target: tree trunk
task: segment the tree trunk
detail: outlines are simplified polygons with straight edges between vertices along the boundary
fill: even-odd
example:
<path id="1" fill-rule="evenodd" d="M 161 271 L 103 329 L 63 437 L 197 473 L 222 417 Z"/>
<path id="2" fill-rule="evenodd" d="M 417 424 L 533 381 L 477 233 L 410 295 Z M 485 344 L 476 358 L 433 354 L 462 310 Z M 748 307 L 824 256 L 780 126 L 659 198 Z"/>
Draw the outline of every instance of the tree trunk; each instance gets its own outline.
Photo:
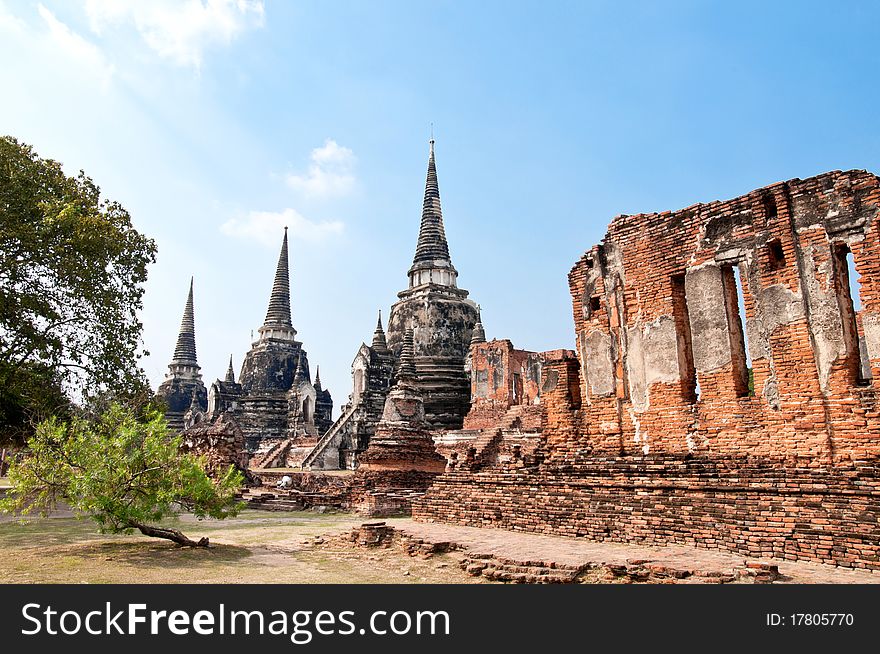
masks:
<path id="1" fill-rule="evenodd" d="M 193 541 L 177 530 L 173 529 L 155 527 L 134 522 L 129 525 L 137 529 L 143 534 L 147 536 L 168 539 L 182 546 L 195 547 L 209 547 L 209 540 L 206 536 L 197 541 Z"/>

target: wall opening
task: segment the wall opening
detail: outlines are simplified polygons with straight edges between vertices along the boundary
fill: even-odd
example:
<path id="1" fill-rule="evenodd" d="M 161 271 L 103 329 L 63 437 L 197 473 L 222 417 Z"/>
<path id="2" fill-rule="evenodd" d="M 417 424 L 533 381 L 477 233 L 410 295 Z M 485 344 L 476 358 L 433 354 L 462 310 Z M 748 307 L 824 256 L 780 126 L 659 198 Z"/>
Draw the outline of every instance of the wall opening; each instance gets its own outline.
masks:
<path id="1" fill-rule="evenodd" d="M 687 403 L 695 403 L 699 398 L 699 389 L 694 361 L 692 336 L 685 289 L 685 273 L 672 276 L 672 309 L 677 338 L 677 351 L 683 398 Z"/>
<path id="2" fill-rule="evenodd" d="M 771 192 L 763 197 L 763 204 L 765 219 L 769 220 L 777 217 L 778 213 L 776 201 L 774 196 Z"/>
<path id="3" fill-rule="evenodd" d="M 842 323 L 844 340 L 846 345 L 847 358 L 855 374 L 855 383 L 861 385 L 870 385 L 872 376 L 863 331 L 860 327 L 860 313 L 862 306 L 860 291 L 859 277 L 851 250 L 847 245 L 841 243 L 834 246 L 833 253 L 836 292 Z"/>
<path id="4" fill-rule="evenodd" d="M 785 266 L 785 257 L 782 245 L 779 239 L 774 239 L 767 244 L 767 254 L 770 270 L 777 270 Z"/>
<path id="5" fill-rule="evenodd" d="M 311 400 L 308 396 L 302 401 L 302 414 L 304 423 L 310 423 L 312 419 L 312 415 Z"/>
<path id="6" fill-rule="evenodd" d="M 364 371 L 361 369 L 356 369 L 354 372 L 353 395 L 353 399 L 356 403 L 359 399 L 364 390 Z"/>
<path id="7" fill-rule="evenodd" d="M 626 337 L 626 311 L 624 302 L 623 283 L 618 275 L 614 280 L 613 293 L 610 300 L 614 305 L 608 307 L 611 332 L 616 341 L 616 360 L 615 364 L 616 396 L 622 399 L 629 399 L 629 390 L 628 377 L 626 369 L 626 360 L 628 353 L 628 345 Z"/>
<path id="8" fill-rule="evenodd" d="M 517 405 L 521 404 L 523 399 L 523 387 L 521 375 L 518 373 L 513 373 L 512 376 L 513 396 L 513 400 L 512 404 Z"/>
<path id="9" fill-rule="evenodd" d="M 733 378 L 733 383 L 737 396 L 744 397 L 754 395 L 754 383 L 751 362 L 748 352 L 747 332 L 745 326 L 745 311 L 743 285 L 740 266 L 727 265 L 721 268 L 725 297 L 725 303 L 730 344 Z"/>

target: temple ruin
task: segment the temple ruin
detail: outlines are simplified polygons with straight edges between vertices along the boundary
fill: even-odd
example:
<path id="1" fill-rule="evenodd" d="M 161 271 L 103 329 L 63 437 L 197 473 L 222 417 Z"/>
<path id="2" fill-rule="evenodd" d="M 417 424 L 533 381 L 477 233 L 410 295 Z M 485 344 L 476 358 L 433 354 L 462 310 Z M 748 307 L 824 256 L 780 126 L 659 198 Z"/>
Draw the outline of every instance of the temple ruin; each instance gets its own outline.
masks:
<path id="1" fill-rule="evenodd" d="M 878 521 L 880 430 L 875 384 L 880 372 L 880 178 L 863 171 L 848 171 L 778 183 L 731 200 L 695 205 L 678 211 L 615 217 L 602 243 L 588 250 L 569 272 L 577 351 L 543 361 L 541 379 L 541 440 L 530 460 L 516 466 L 499 456 L 485 456 L 466 465 L 452 465 L 412 507 L 415 519 L 524 530 L 623 542 L 686 543 L 740 553 L 880 569 L 880 527 Z"/>
<path id="2" fill-rule="evenodd" d="M 206 392 L 196 359 L 192 282 L 174 355 L 167 378 L 158 389 L 158 396 L 166 403 L 166 419 L 174 431 L 191 430 L 204 422 L 215 423 L 224 416 L 235 422 L 242 432 L 252 468 L 299 466 L 304 456 L 313 449 L 319 438 L 332 424 L 332 396 L 321 385 L 319 375 L 311 382 L 308 359 L 302 343 L 297 340 L 291 317 L 287 228 L 285 229 L 265 320 L 243 362 L 238 382 L 236 382 L 231 358 L 224 380 L 217 379 Z"/>
<path id="3" fill-rule="evenodd" d="M 459 288 L 444 231 L 432 140 L 419 236 L 408 285 L 391 309 L 386 334 L 380 313 L 370 344 L 362 343 L 352 364 L 352 392 L 337 421 L 329 424 L 331 401 L 317 379 L 311 386 L 307 360 L 290 321 L 286 234 L 266 319 L 236 381 L 232 369 L 206 393 L 196 361 L 191 287 L 169 376 L 162 388 L 175 429 L 224 419 L 224 425 L 198 432 L 230 444 L 247 439 L 251 469 L 299 464 L 304 470 L 282 502 L 284 507 L 336 506 L 378 516 L 410 511 L 415 519 L 634 543 L 682 543 L 754 556 L 816 561 L 850 567 L 880 569 L 880 422 L 875 385 L 880 372 L 880 178 L 864 171 L 835 172 L 777 183 L 736 198 L 659 213 L 617 216 L 600 244 L 588 249 L 569 272 L 576 348 L 536 352 L 516 348 L 510 340 L 487 337 L 478 306 Z M 263 493 L 251 499 L 266 507 L 275 496 Z M 321 474 L 338 468 L 355 472 L 346 476 Z"/>
<path id="4" fill-rule="evenodd" d="M 340 416 L 304 459 L 302 464 L 309 469 L 355 469 L 362 454 L 367 450 L 384 411 L 386 398 L 394 382 L 407 330 L 412 330 L 416 374 L 411 381 L 423 399 L 426 425 L 434 431 L 461 428 L 470 406 L 470 383 L 465 367 L 473 331 L 478 321 L 478 307 L 457 284 L 458 273 L 452 263 L 444 228 L 434 150 L 434 139 L 430 141 L 428 166 L 419 233 L 413 262 L 408 272 L 408 288 L 398 293 L 398 300 L 391 308 L 386 336 L 380 316 L 370 345 L 361 344 L 352 365 L 352 393 Z"/>
<path id="5" fill-rule="evenodd" d="M 194 281 L 191 277 L 189 289 L 176 345 L 166 378 L 158 388 L 157 395 L 165 402 L 165 416 L 170 428 L 175 431 L 181 431 L 184 427 L 184 419 L 187 412 L 193 409 L 203 411 L 207 409 L 207 392 L 203 383 L 197 358 L 195 338 L 193 289 Z"/>

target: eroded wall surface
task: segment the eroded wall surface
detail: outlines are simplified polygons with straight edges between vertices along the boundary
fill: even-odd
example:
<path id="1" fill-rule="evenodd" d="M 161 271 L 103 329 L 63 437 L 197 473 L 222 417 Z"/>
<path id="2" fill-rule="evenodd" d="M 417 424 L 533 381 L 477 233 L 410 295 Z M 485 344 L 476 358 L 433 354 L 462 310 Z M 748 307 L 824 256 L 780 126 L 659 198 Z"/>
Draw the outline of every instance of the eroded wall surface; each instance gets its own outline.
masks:
<path id="1" fill-rule="evenodd" d="M 541 382 L 542 442 L 536 464 L 519 468 L 456 469 L 442 475 L 412 508 L 415 519 L 527 530 L 625 542 L 682 542 L 757 556 L 774 556 L 880 569 L 880 423 L 876 403 L 876 384 L 880 382 L 880 277 L 880 179 L 861 170 L 778 183 L 731 200 L 695 205 L 679 211 L 616 217 L 603 240 L 576 263 L 569 276 L 578 355 L 544 362 Z"/>
<path id="2" fill-rule="evenodd" d="M 859 170 L 779 183 L 729 201 L 694 206 L 680 211 L 617 217 L 603 242 L 583 255 L 569 275 L 579 356 L 583 406 L 580 411 L 578 440 L 553 439 L 556 455 L 570 458 L 579 448 L 610 453 L 691 453 L 712 456 L 786 457 L 804 466 L 863 460 L 880 455 L 880 431 L 873 380 L 880 374 L 880 244 L 876 219 L 880 197 L 877 177 Z M 850 253 L 856 271 L 847 269 Z"/>

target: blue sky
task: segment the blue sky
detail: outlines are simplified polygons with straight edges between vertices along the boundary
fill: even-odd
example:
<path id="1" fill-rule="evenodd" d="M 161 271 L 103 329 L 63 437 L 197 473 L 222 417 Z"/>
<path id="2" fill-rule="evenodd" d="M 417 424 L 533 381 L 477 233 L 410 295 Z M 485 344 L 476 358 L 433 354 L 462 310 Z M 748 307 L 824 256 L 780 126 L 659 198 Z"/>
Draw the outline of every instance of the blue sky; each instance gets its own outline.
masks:
<path id="1" fill-rule="evenodd" d="M 265 314 L 284 223 L 290 226 L 294 326 L 339 407 L 350 391 L 349 366 L 361 340 L 369 340 L 379 307 L 385 313 L 404 287 L 417 236 L 431 122 L 435 130 L 438 173 L 447 232 L 460 283 L 482 307 L 487 333 L 534 351 L 574 345 L 567 272 L 583 251 L 600 239 L 614 214 L 665 210 L 738 195 L 775 181 L 853 167 L 880 171 L 880 134 L 877 127 L 880 4 L 866 2 L 349 2 L 72 0 L 35 2 L 0 0 L 0 130 L 34 145 L 42 156 L 59 159 L 71 173 L 82 168 L 112 197 L 129 209 L 138 228 L 158 241 L 159 259 L 150 272 L 143 315 L 149 357 L 143 363 L 154 386 L 162 379 L 172 353 L 190 275 L 195 275 L 197 347 L 206 383 L 223 374 L 230 353 L 237 368 Z"/>

